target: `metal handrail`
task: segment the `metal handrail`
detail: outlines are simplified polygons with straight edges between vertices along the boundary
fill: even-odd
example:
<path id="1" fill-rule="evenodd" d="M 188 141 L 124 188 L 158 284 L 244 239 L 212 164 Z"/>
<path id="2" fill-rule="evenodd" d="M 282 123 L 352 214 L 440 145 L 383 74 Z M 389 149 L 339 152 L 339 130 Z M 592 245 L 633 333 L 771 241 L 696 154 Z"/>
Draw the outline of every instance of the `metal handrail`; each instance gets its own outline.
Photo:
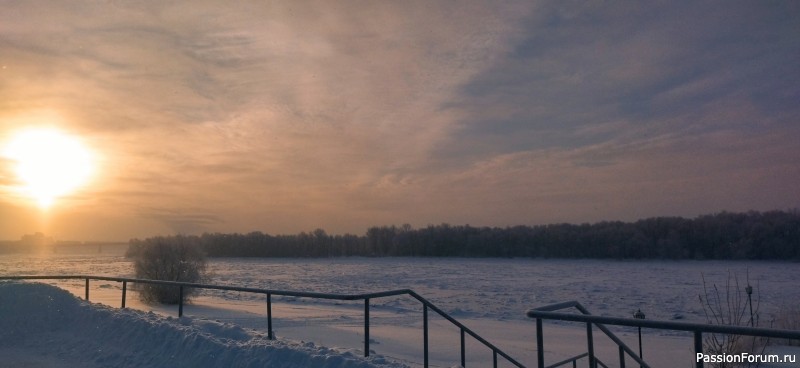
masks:
<path id="1" fill-rule="evenodd" d="M 573 367 L 576 367 L 576 361 L 588 356 L 589 354 L 590 353 L 586 352 L 567 359 L 565 359 L 556 363 L 550 365 L 544 368 L 555 368 L 560 367 L 569 363 L 572 363 Z"/>
<path id="2" fill-rule="evenodd" d="M 604 325 L 595 323 L 598 328 L 619 347 L 620 365 L 624 367 L 624 354 L 628 354 L 633 359 L 640 364 L 640 368 L 650 368 L 648 364 L 620 339 Z M 576 301 L 568 301 L 535 308 L 529 311 L 527 315 L 530 317 L 532 312 L 548 312 L 552 313 L 557 310 L 572 308 L 576 309 L 584 315 L 591 316 L 591 313 L 583 305 Z M 537 335 L 538 357 L 539 367 L 543 368 L 543 356 L 542 337 L 540 331 L 542 330 L 541 319 L 537 318 Z M 593 352 L 593 343 L 591 335 L 591 324 L 587 324 L 588 345 L 589 351 L 587 355 L 589 359 L 590 367 L 597 363 L 604 364 L 598 361 Z M 577 361 L 578 357 L 572 357 Z"/>
<path id="3" fill-rule="evenodd" d="M 792 330 L 725 325 L 719 325 L 671 321 L 645 320 L 626 318 L 572 314 L 568 313 L 546 312 L 534 310 L 527 311 L 528 317 L 580 322 L 636 327 L 693 332 L 702 332 L 724 334 L 730 334 L 787 339 L 800 339 L 800 331 Z"/>
<path id="4" fill-rule="evenodd" d="M 567 359 L 561 361 L 550 365 L 544 368 L 555 368 L 560 367 L 569 363 L 572 363 L 573 368 L 577 368 L 577 361 L 585 357 L 589 356 L 589 352 L 583 353 Z M 600 358 L 595 357 L 594 360 L 596 364 L 601 366 L 605 368 L 610 368 L 606 364 L 599 359 Z"/>
<path id="5" fill-rule="evenodd" d="M 518 368 L 526 368 L 522 364 L 482 337 L 417 293 L 409 289 L 402 289 L 378 292 L 357 294 L 340 294 L 267 289 L 206 284 L 171 281 L 87 275 L 32 275 L 30 276 L 0 276 L 0 280 L 57 280 L 78 279 L 85 280 L 85 300 L 89 301 L 90 280 L 121 282 L 122 286 L 121 308 L 125 308 L 127 289 L 127 282 L 135 283 L 165 285 L 179 287 L 180 295 L 178 306 L 178 314 L 181 318 L 183 314 L 183 292 L 184 288 L 208 289 L 230 291 L 246 292 L 266 295 L 267 306 L 268 334 L 269 339 L 275 338 L 272 326 L 272 295 L 348 301 L 364 300 L 364 357 L 370 356 L 369 322 L 369 300 L 393 296 L 407 295 L 419 301 L 423 307 L 423 350 L 424 368 L 429 366 L 428 309 L 432 310 L 460 329 L 461 366 L 466 368 L 465 336 L 469 335 L 490 349 L 493 354 L 493 366 L 497 368 L 499 355 Z"/>
<path id="6" fill-rule="evenodd" d="M 582 322 L 589 326 L 593 324 L 597 326 L 611 325 L 693 332 L 695 353 L 703 354 L 702 333 L 712 333 L 788 339 L 800 339 L 800 331 L 727 325 L 717 325 L 685 322 L 649 320 L 625 318 L 554 312 L 552 306 L 528 310 L 527 316 L 536 319 L 537 327 L 537 340 L 541 342 L 541 323 L 542 319 Z M 703 360 L 696 360 L 696 368 L 703 368 Z M 544 368 L 541 352 L 540 353 L 538 366 Z M 636 361 L 642 364 L 635 355 L 632 355 Z M 620 352 L 621 360 L 624 355 Z"/>

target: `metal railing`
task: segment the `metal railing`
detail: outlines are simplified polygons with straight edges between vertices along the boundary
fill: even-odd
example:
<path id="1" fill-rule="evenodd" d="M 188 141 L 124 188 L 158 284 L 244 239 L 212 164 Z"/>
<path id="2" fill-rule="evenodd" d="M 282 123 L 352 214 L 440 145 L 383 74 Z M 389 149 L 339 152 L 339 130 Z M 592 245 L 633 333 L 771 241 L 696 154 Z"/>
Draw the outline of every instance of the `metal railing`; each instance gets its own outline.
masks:
<path id="1" fill-rule="evenodd" d="M 663 321 L 597 316 L 589 314 L 579 303 L 572 301 L 529 310 L 526 316 L 536 319 L 538 356 L 538 368 L 545 368 L 543 354 L 543 340 L 542 319 L 579 322 L 586 323 L 587 327 L 588 343 L 589 352 L 566 360 L 556 364 L 565 364 L 576 360 L 585 357 L 589 357 L 590 367 L 594 368 L 598 364 L 607 366 L 593 357 L 592 325 L 596 326 L 617 343 L 619 347 L 620 367 L 625 368 L 624 352 L 628 354 L 643 367 L 650 367 L 629 348 L 611 333 L 604 325 L 610 325 L 692 332 L 694 337 L 694 348 L 696 357 L 703 353 L 703 333 L 753 336 L 758 337 L 789 339 L 800 339 L 800 331 L 725 325 L 718 325 L 671 321 Z M 557 312 L 553 311 L 575 305 L 583 314 Z M 695 359 L 696 368 L 704 368 L 703 359 Z M 554 367 L 558 365 L 550 365 Z"/>
<path id="2" fill-rule="evenodd" d="M 370 300 L 385 297 L 407 295 L 419 301 L 423 307 L 423 353 L 424 367 L 429 367 L 429 319 L 428 314 L 429 308 L 460 329 L 460 352 L 461 366 L 466 368 L 466 358 L 465 337 L 469 335 L 492 351 L 493 367 L 497 368 L 499 355 L 516 367 L 525 368 L 522 364 L 427 300 L 412 290 L 406 289 L 360 294 L 339 294 L 277 290 L 193 283 L 143 279 L 85 275 L 59 275 L 57 276 L 0 276 L 0 280 L 63 280 L 74 279 L 85 280 L 85 300 L 89 301 L 90 291 L 90 280 L 122 282 L 121 308 L 125 308 L 128 283 L 167 285 L 178 287 L 180 292 L 178 307 L 178 316 L 183 317 L 183 293 L 185 288 L 208 289 L 263 294 L 266 298 L 268 339 L 274 339 L 272 309 L 272 296 L 283 296 L 348 301 L 364 300 L 364 357 L 370 356 Z"/>
<path id="3" fill-rule="evenodd" d="M 527 313 L 528 316 L 536 318 L 537 334 L 537 362 L 539 368 L 556 368 L 571 363 L 574 368 L 578 359 L 588 358 L 589 366 L 593 368 L 598 365 L 607 368 L 607 365 L 596 357 L 594 353 L 594 342 L 592 332 L 592 323 L 587 323 L 587 352 L 550 365 L 546 367 L 544 365 L 543 333 L 542 326 L 542 318 L 535 317 L 531 314 L 540 312 L 553 313 L 558 310 L 572 308 L 576 308 L 583 316 L 592 316 L 590 312 L 582 305 L 576 301 L 569 301 L 536 308 Z M 595 324 L 598 328 L 618 346 L 619 357 L 620 361 L 620 367 L 624 368 L 626 354 L 639 364 L 641 368 L 649 368 L 649 365 L 642 360 L 638 355 L 611 331 L 602 324 Z"/>

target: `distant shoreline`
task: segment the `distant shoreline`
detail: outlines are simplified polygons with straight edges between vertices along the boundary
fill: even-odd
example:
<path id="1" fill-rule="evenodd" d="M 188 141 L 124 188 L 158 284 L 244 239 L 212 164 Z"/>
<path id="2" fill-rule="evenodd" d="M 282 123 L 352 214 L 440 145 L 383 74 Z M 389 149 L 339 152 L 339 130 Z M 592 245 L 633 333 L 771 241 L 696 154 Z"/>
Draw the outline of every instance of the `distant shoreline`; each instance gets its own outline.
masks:
<path id="1" fill-rule="evenodd" d="M 200 247 L 210 257 L 323 258 L 356 256 L 371 257 L 541 258 L 546 259 L 618 259 L 769 260 L 800 260 L 800 210 L 780 211 L 735 213 L 725 212 L 689 219 L 678 217 L 658 217 L 629 222 L 602 222 L 591 224 L 556 224 L 532 226 L 496 227 L 479 227 L 443 224 L 414 229 L 410 225 L 370 227 L 364 235 L 330 235 L 321 229 L 294 235 L 273 235 L 257 232 L 244 234 L 206 233 L 199 235 L 174 235 L 130 240 L 127 254 L 134 257 L 142 247 L 153 244 L 167 244 Z"/>
<path id="2" fill-rule="evenodd" d="M 63 242 L 56 242 L 48 244 L 32 244 L 21 241 L 0 241 L 0 254 L 38 254 L 61 253 L 100 253 L 111 248 L 123 249 L 128 246 L 128 242 L 79 242 L 75 241 Z"/>

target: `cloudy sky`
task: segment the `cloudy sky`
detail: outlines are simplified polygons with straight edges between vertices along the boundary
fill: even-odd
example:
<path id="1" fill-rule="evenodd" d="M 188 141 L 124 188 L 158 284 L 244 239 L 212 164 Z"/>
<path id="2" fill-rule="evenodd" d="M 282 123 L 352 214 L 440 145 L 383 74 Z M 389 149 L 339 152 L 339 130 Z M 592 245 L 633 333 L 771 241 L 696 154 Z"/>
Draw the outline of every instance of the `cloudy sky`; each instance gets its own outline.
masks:
<path id="1" fill-rule="evenodd" d="M 664 1 L 642 2 L 525 1 L 276 1 L 272 2 L 166 1 L 0 1 L 0 146 L 22 127 L 52 126 L 79 138 L 95 155 L 97 167 L 89 183 L 44 210 L 17 192 L 12 159 L 0 160 L 0 239 L 18 239 L 22 234 L 43 231 L 60 239 L 117 240 L 172 233 L 243 232 L 293 233 L 321 228 L 331 233 L 365 233 L 367 226 L 408 223 L 416 227 L 442 223 L 496 226 L 636 219 L 655 216 L 693 216 L 719 212 L 800 208 L 800 3 L 792 1 Z"/>

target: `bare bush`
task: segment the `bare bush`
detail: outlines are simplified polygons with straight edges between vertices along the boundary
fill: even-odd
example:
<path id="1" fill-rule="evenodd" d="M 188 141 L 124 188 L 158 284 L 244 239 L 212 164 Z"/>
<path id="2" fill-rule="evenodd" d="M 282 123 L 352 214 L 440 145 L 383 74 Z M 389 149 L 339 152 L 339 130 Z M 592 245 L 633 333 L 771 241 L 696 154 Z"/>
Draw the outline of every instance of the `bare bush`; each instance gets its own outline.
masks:
<path id="1" fill-rule="evenodd" d="M 134 268 L 136 277 L 145 279 L 199 283 L 205 279 L 207 263 L 205 255 L 197 244 L 186 237 L 172 237 L 168 238 L 156 237 L 137 242 L 137 250 L 134 255 Z M 180 289 L 175 286 L 151 284 L 138 284 L 141 299 L 146 302 L 153 303 L 176 304 L 181 300 Z M 183 293 L 184 302 L 197 291 L 191 288 L 184 288 Z"/>
<path id="2" fill-rule="evenodd" d="M 752 298 L 753 288 L 749 283 L 749 273 L 747 279 L 747 287 L 741 287 L 737 276 L 729 272 L 723 291 L 714 283 L 710 289 L 703 275 L 703 294 L 698 296 L 709 324 L 736 326 L 745 326 L 758 327 L 760 298 L 757 296 L 754 302 Z M 758 349 L 763 352 L 767 342 L 760 339 L 748 336 L 729 334 L 706 334 L 704 341 L 704 352 L 711 355 L 726 354 L 737 355 L 744 352 L 753 353 Z M 758 367 L 760 363 L 736 363 L 721 362 L 710 365 L 718 368 L 741 367 Z"/>

